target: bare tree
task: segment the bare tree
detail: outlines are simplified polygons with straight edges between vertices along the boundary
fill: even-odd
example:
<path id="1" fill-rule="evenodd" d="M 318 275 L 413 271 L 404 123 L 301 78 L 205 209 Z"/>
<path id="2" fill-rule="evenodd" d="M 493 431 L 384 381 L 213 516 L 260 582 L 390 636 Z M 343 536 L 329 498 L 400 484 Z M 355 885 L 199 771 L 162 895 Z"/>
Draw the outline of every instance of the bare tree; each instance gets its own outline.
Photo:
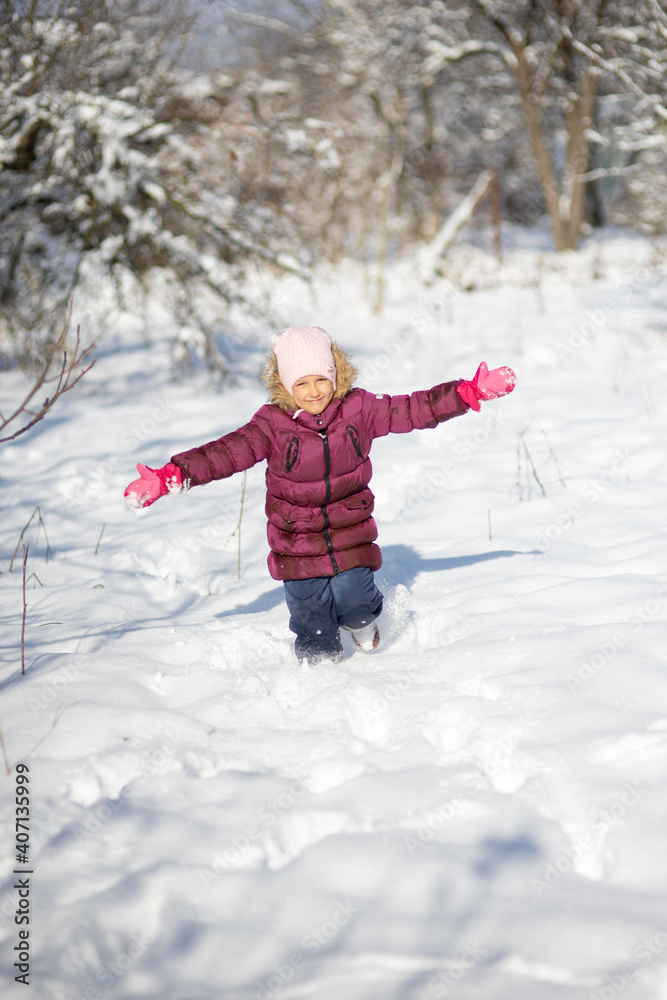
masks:
<path id="1" fill-rule="evenodd" d="M 384 264 L 392 241 L 420 211 L 427 215 L 429 198 L 424 196 L 422 181 L 430 172 L 436 202 L 443 199 L 442 170 L 431 170 L 435 157 L 433 145 L 422 133 L 423 108 L 415 115 L 415 94 L 421 94 L 426 105 L 432 81 L 422 70 L 425 54 L 421 46 L 424 7 L 413 17 L 405 0 L 325 0 L 291 22 L 240 10 L 235 19 L 257 31 L 253 39 L 258 55 L 251 67 L 244 66 L 236 76 L 235 109 L 238 123 L 250 128 L 258 143 L 252 161 L 256 175 L 290 211 L 288 220 L 296 226 L 306 249 L 314 247 L 331 258 L 344 251 L 373 262 L 375 307 L 382 304 Z M 281 39 L 280 55 L 271 59 L 268 39 L 275 35 Z M 246 101 L 245 120 L 238 99 Z"/>
<path id="2" fill-rule="evenodd" d="M 202 136 L 221 110 L 213 95 L 191 88 L 180 57 L 192 29 L 192 6 L 169 0 L 0 0 L 0 76 L 0 223 L 4 235 L 0 250 L 0 354 L 5 365 L 18 361 L 29 365 L 45 356 L 58 339 L 58 320 L 86 273 L 115 288 L 121 298 L 124 288 L 148 285 L 154 276 L 162 276 L 176 325 L 195 332 L 207 362 L 224 373 L 224 309 L 245 302 L 243 275 L 249 262 L 290 269 L 284 233 L 275 227 L 273 217 L 250 200 L 236 197 L 222 171 L 206 186 L 201 182 Z"/>
<path id="3" fill-rule="evenodd" d="M 324 59 L 335 66 L 326 79 L 342 116 L 353 108 L 366 136 L 358 145 L 372 149 L 364 178 L 375 177 L 369 191 L 361 185 L 360 213 L 374 216 L 377 257 L 385 255 L 390 212 L 400 212 L 431 177 L 427 198 L 432 208 L 442 214 L 448 180 L 450 193 L 490 167 L 505 175 L 504 190 L 515 190 L 519 201 L 534 182 L 522 148 L 526 137 L 557 249 L 576 248 L 587 208 L 587 186 L 608 178 L 632 177 L 642 151 L 665 146 L 667 78 L 667 12 L 659 0 L 464 0 L 457 4 L 435 1 L 424 6 L 403 0 L 322 0 L 320 20 L 302 57 L 303 64 Z"/>
<path id="4" fill-rule="evenodd" d="M 60 397 L 72 389 L 93 366 L 95 362 L 90 356 L 95 347 L 94 343 L 85 348 L 81 344 L 79 327 L 71 347 L 69 338 L 70 320 L 69 316 L 56 341 L 49 345 L 42 360 L 37 367 L 26 393 L 7 415 L 0 413 L 0 444 L 13 440 L 27 432 L 45 417 Z M 44 392 L 50 393 L 42 398 Z"/>
<path id="5" fill-rule="evenodd" d="M 442 73 L 465 53 L 499 59 L 514 79 L 557 250 L 576 248 L 583 219 L 586 181 L 605 175 L 606 169 L 591 170 L 591 142 L 605 143 L 605 138 L 596 132 L 596 102 L 601 92 L 615 92 L 631 99 L 635 148 L 654 142 L 657 123 L 667 119 L 664 103 L 665 61 L 665 13 L 656 0 L 642 0 L 634 5 L 620 0 L 524 0 L 518 3 L 505 0 L 472 0 L 459 47 L 433 45 L 431 66 L 433 73 Z M 476 41 L 478 47 L 465 49 Z M 625 131 L 633 129 L 629 120 Z"/>

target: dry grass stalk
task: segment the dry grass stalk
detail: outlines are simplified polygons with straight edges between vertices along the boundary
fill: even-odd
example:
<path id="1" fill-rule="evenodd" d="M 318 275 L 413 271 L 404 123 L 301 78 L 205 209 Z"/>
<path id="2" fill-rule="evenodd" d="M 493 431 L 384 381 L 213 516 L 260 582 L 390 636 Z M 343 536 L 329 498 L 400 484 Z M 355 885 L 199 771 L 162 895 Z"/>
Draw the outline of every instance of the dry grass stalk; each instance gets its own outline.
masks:
<path id="1" fill-rule="evenodd" d="M 38 529 L 40 525 L 44 532 L 46 544 L 46 551 L 45 555 L 47 564 L 51 553 L 50 547 L 45 525 L 41 513 L 40 507 L 38 505 L 33 512 L 22 530 L 10 562 L 9 571 L 10 573 L 13 567 L 13 563 L 24 536 L 35 515 L 38 514 Z"/>
<path id="2" fill-rule="evenodd" d="M 27 606 L 26 597 L 26 569 L 29 546 L 29 541 L 24 547 L 23 570 L 23 584 L 22 588 L 23 600 L 22 629 L 21 630 L 21 658 L 22 674 L 25 675 L 25 630 Z"/>

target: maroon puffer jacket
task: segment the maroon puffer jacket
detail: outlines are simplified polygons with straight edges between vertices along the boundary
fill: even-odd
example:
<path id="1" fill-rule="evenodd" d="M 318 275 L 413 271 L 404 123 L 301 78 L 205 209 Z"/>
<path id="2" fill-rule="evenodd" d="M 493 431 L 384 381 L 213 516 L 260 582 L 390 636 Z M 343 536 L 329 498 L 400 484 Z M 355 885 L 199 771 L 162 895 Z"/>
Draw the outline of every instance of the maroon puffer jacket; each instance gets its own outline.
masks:
<path id="1" fill-rule="evenodd" d="M 368 484 L 373 473 L 369 453 L 374 437 L 432 427 L 468 410 L 456 392 L 456 380 L 407 395 L 377 395 L 357 387 L 342 398 L 334 398 L 318 417 L 299 410 L 296 417 L 275 404 L 263 405 L 249 423 L 215 441 L 171 457 L 193 486 L 228 477 L 266 459 L 268 538 L 271 551 L 267 562 L 273 579 L 290 580 L 332 575 L 362 565 L 378 570 L 382 563 L 381 551 L 375 543 L 378 532 L 373 518 L 374 498 Z"/>

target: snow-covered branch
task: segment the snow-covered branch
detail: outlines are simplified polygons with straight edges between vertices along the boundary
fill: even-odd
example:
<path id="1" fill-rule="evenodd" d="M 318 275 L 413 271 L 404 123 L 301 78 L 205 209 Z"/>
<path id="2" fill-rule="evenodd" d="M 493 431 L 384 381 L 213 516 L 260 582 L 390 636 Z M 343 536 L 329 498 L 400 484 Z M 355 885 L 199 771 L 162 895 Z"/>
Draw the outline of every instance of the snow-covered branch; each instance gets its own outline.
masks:
<path id="1" fill-rule="evenodd" d="M 633 93 L 639 98 L 650 105 L 654 111 L 662 120 L 667 121 L 667 108 L 662 103 L 658 95 L 647 93 L 643 87 L 635 81 L 632 75 L 626 68 L 626 61 L 620 57 L 609 59 L 580 40 L 575 37 L 569 29 L 564 29 L 567 37 L 573 47 L 587 58 L 592 65 L 616 77 Z"/>
<path id="2" fill-rule="evenodd" d="M 228 13 L 234 18 L 246 24 L 268 29 L 284 35 L 306 46 L 312 46 L 315 41 L 305 33 L 294 28 L 290 25 L 279 19 L 237 10 L 233 8 L 228 8 Z"/>
<path id="3" fill-rule="evenodd" d="M 432 78 L 443 71 L 450 65 L 471 56 L 486 53 L 500 56 L 508 65 L 515 66 L 516 60 L 512 52 L 492 41 L 486 41 L 470 39 L 456 46 L 447 46 L 437 42 L 432 42 L 427 45 L 430 54 L 424 63 L 424 72 L 427 77 Z"/>
<path id="4" fill-rule="evenodd" d="M 419 270 L 422 280 L 427 281 L 431 279 L 445 251 L 451 244 L 462 227 L 468 223 L 477 207 L 487 194 L 494 179 L 493 171 L 484 171 L 477 179 L 471 190 L 452 213 L 448 217 L 429 246 L 422 251 L 419 258 Z"/>
<path id="5" fill-rule="evenodd" d="M 580 183 L 582 182 L 598 180 L 604 178 L 625 176 L 636 172 L 641 168 L 641 164 L 629 164 L 628 166 L 620 167 L 597 168 L 576 176 L 576 181 Z"/>

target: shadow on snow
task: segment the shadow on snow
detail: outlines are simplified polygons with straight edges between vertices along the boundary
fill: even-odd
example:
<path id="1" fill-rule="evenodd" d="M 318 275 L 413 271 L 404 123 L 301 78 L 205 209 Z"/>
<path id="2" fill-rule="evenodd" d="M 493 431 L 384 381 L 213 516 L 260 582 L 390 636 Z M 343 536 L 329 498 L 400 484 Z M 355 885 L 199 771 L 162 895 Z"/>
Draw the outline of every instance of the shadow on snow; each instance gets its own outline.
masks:
<path id="1" fill-rule="evenodd" d="M 411 547 L 399 544 L 383 547 L 383 565 L 380 571 L 383 586 L 387 588 L 401 584 L 409 588 L 420 573 L 449 571 L 487 561 L 528 554 L 514 550 L 497 550 L 464 556 L 427 558 Z M 278 586 L 261 594 L 252 601 L 217 613 L 216 618 L 226 618 L 243 614 L 264 613 L 273 609 L 284 600 L 283 586 Z"/>

